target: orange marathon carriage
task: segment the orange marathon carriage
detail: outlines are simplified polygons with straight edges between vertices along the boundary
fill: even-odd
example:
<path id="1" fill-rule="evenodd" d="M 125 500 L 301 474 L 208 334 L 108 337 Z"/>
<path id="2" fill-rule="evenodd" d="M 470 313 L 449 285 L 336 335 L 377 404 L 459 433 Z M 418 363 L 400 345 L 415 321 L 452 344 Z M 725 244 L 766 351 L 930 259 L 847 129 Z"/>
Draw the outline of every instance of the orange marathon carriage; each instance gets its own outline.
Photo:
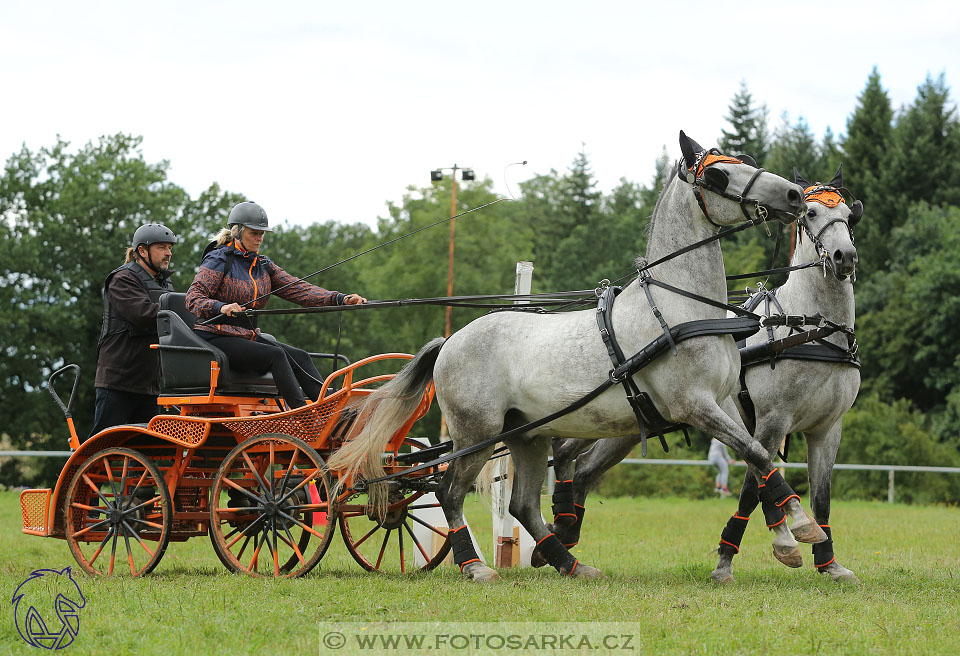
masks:
<path id="1" fill-rule="evenodd" d="M 344 366 L 326 378 L 319 398 L 299 409 L 285 410 L 271 376 L 232 371 L 224 353 L 196 336 L 192 329 L 196 317 L 184 309 L 184 294 L 169 293 L 161 297 L 158 327 L 162 375 L 159 403 L 171 413 L 154 416 L 148 424 L 113 426 L 80 443 L 70 412 L 79 379 L 79 367 L 70 364 L 51 375 L 47 387 L 67 417 L 72 452 L 53 489 L 29 489 L 20 494 L 24 534 L 65 539 L 79 565 L 90 575 L 147 574 L 157 566 L 169 542 L 207 535 L 219 559 L 229 570 L 254 576 L 293 577 L 307 574 L 323 558 L 338 524 L 348 552 L 366 570 L 410 572 L 436 567 L 450 551 L 450 542 L 434 496 L 424 496 L 436 489 L 444 464 L 392 479 L 386 512 L 375 513 L 364 484 L 327 469 L 324 461 L 358 430 L 358 404 L 393 374 L 363 374 L 383 368 L 371 364 L 412 359 L 412 355 L 393 353 L 372 356 Z M 439 450 L 407 435 L 413 424 L 427 412 L 434 396 L 430 385 L 416 411 L 390 441 L 383 455 L 388 475 L 431 460 Z M 53 381 L 70 369 L 76 373 L 67 405 L 56 394 Z"/>

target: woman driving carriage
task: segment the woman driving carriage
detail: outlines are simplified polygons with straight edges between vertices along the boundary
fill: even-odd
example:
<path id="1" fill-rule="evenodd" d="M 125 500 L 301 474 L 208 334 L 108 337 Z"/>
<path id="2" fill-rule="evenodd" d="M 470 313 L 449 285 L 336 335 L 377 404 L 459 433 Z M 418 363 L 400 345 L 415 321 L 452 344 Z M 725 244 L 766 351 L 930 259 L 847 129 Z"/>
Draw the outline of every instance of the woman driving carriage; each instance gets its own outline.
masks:
<path id="1" fill-rule="evenodd" d="M 265 232 L 271 232 L 265 211 L 256 203 L 245 201 L 233 207 L 228 220 L 228 227 L 221 230 L 205 252 L 200 268 L 187 292 L 185 302 L 188 310 L 202 319 L 219 317 L 216 322 L 204 325 L 196 324 L 194 328 L 198 335 L 223 351 L 234 370 L 262 373 L 271 372 L 279 392 L 291 409 L 307 404 L 307 397 L 315 401 L 320 393 L 323 379 L 306 351 L 264 337 L 258 328 L 257 318 L 244 315 L 244 309 L 263 309 L 273 288 L 278 296 L 302 306 L 349 305 L 367 303 L 363 296 L 330 291 L 299 280 L 259 253 Z"/>

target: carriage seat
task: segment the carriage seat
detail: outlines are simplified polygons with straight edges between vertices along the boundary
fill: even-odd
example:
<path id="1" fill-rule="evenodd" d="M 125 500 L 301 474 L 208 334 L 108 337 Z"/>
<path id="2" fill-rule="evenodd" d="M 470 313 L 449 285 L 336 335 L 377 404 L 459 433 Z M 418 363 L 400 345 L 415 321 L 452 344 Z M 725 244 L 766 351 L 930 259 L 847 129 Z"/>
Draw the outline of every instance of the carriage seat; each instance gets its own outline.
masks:
<path id="1" fill-rule="evenodd" d="M 161 394 L 193 395 L 210 393 L 210 362 L 215 360 L 220 368 L 216 394 L 226 396 L 278 396 L 278 390 L 270 373 L 262 374 L 235 371 L 231 367 L 225 353 L 197 335 L 192 328 L 198 318 L 185 308 L 185 293 L 167 292 L 159 298 L 160 311 L 157 316 L 161 370 L 160 382 Z"/>

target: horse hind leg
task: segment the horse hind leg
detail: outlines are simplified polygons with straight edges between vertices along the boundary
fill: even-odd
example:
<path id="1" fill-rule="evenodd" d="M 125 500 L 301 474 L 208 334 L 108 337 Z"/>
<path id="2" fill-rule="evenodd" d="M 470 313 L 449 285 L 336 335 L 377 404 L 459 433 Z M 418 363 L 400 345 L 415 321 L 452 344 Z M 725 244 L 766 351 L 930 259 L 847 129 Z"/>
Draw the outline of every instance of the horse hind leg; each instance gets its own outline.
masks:
<path id="1" fill-rule="evenodd" d="M 547 469 L 547 457 L 550 446 L 549 438 L 542 436 L 528 441 L 523 438 L 512 439 L 508 443 L 514 463 L 514 477 L 509 511 L 536 541 L 537 547 L 550 565 L 554 566 L 561 574 L 577 577 L 595 578 L 603 576 L 599 569 L 581 564 L 572 556 L 556 535 L 549 531 L 541 515 L 540 494 Z"/>
<path id="2" fill-rule="evenodd" d="M 444 474 L 437 495 L 441 503 L 447 523 L 450 528 L 450 535 L 455 563 L 459 566 L 462 574 L 471 580 L 479 583 L 497 580 L 499 577 L 496 571 L 484 564 L 475 549 L 463 515 L 463 504 L 466 495 L 470 490 L 474 481 L 493 451 L 492 446 L 479 452 L 461 457 L 453 461 Z"/>
<path id="3" fill-rule="evenodd" d="M 811 507 L 818 523 L 827 535 L 829 540 L 813 545 L 814 566 L 819 573 L 828 575 L 835 581 L 860 582 L 853 572 L 837 562 L 833 549 L 832 530 L 829 523 L 830 513 L 830 492 L 832 471 L 840 441 L 841 425 L 839 420 L 823 435 L 809 433 L 807 437 L 808 449 L 808 471 L 810 486 Z"/>

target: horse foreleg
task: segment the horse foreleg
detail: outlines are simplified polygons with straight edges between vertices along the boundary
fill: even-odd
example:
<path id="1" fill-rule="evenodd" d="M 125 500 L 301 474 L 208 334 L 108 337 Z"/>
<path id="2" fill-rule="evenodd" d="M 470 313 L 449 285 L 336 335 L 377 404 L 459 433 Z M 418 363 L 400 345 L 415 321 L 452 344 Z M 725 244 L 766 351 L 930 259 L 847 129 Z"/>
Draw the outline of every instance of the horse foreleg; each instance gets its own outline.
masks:
<path id="1" fill-rule="evenodd" d="M 830 513 L 831 477 L 841 437 L 841 421 L 839 420 L 827 431 L 821 435 L 814 433 L 807 433 L 808 459 L 808 473 L 810 485 L 811 508 L 818 524 L 829 537 L 826 541 L 813 545 L 814 565 L 818 572 L 830 575 L 834 581 L 846 581 L 859 582 L 854 573 L 837 562 L 833 550 L 832 530 L 829 523 Z"/>
<path id="2" fill-rule="evenodd" d="M 549 438 L 542 436 L 528 440 L 521 438 L 511 440 L 507 443 L 514 461 L 514 476 L 509 511 L 534 539 L 537 547 L 547 562 L 564 575 L 592 578 L 602 576 L 601 572 L 595 568 L 579 564 L 557 536 L 548 529 L 541 515 L 540 494 L 547 469 L 547 458 L 550 446 Z"/>
<path id="3" fill-rule="evenodd" d="M 720 583 L 732 583 L 734 579 L 732 571 L 732 565 L 733 557 L 739 552 L 741 541 L 751 514 L 759 504 L 759 499 L 756 478 L 747 474 L 740 492 L 737 512 L 730 518 L 722 532 L 718 550 L 719 558 L 716 568 L 711 574 L 711 579 Z"/>
<path id="4" fill-rule="evenodd" d="M 472 542 L 463 513 L 463 505 L 465 497 L 483 466 L 492 453 L 493 446 L 480 452 L 462 457 L 452 462 L 444 474 L 437 494 L 450 530 L 449 534 L 455 562 L 466 577 L 476 582 L 492 581 L 499 578 L 497 572 L 483 563 Z"/>

